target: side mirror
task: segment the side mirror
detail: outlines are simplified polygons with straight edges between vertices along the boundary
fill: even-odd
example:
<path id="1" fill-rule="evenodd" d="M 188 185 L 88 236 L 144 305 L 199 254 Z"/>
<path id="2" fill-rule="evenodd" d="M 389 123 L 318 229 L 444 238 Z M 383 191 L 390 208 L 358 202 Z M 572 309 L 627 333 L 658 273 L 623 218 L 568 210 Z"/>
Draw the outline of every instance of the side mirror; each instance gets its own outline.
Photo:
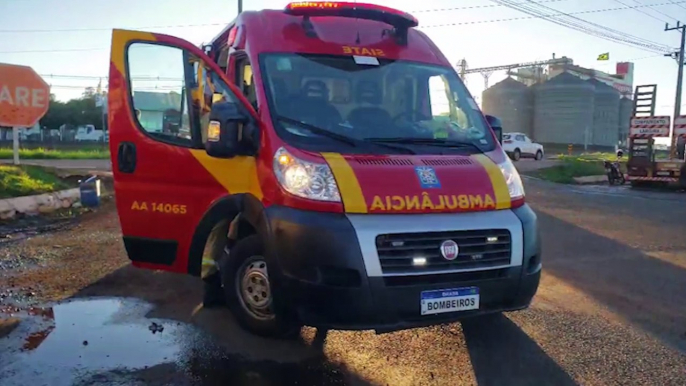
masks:
<path id="1" fill-rule="evenodd" d="M 235 103 L 224 101 L 218 101 L 212 105 L 209 121 L 209 126 L 207 130 L 206 151 L 210 156 L 221 158 L 230 158 L 239 155 L 254 155 L 259 141 L 257 128 L 252 125 L 249 118 L 241 111 Z"/>
<path id="2" fill-rule="evenodd" d="M 499 118 L 489 115 L 485 115 L 485 118 L 487 122 L 491 128 L 494 132 L 498 141 L 498 142 L 502 144 L 502 136 L 503 134 L 502 123 Z"/>

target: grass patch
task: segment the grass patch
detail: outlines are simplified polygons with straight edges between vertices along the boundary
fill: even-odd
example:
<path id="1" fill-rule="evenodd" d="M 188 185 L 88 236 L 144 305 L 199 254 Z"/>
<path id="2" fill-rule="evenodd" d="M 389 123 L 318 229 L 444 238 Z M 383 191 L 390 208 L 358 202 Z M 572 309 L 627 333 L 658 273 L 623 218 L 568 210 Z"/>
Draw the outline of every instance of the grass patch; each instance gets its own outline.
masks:
<path id="1" fill-rule="evenodd" d="M 20 159 L 55 159 L 59 160 L 80 159 L 109 159 L 110 155 L 109 150 L 105 148 L 100 149 L 96 148 L 72 150 L 53 150 L 42 148 L 38 148 L 34 149 L 20 149 L 19 154 Z M 13 159 L 13 150 L 10 148 L 0 148 L 0 159 Z"/>
<path id="2" fill-rule="evenodd" d="M 601 175 L 605 174 L 603 163 L 604 160 L 612 160 L 617 158 L 611 153 L 594 153 L 592 154 L 586 154 L 578 156 L 566 156 L 562 155 L 557 158 L 562 162 L 558 165 L 533 171 L 525 174 L 545 180 L 553 182 L 571 184 L 575 183 L 574 178 L 579 177 Z"/>
<path id="3" fill-rule="evenodd" d="M 0 199 L 39 194 L 70 188 L 75 186 L 63 180 L 53 173 L 41 167 L 25 165 L 18 166 L 10 165 L 0 165 Z"/>

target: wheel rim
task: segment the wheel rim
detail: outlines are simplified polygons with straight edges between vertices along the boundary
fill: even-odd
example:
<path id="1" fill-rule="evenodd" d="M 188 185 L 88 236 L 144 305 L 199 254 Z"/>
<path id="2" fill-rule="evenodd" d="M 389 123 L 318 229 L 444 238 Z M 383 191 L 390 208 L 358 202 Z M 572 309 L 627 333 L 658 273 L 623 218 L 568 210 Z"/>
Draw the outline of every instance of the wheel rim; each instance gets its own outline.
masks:
<path id="1" fill-rule="evenodd" d="M 245 261 L 237 272 L 236 291 L 240 302 L 245 311 L 253 317 L 260 320 L 269 320 L 274 318 L 274 314 L 272 310 L 272 297 L 271 290 L 268 278 L 267 265 L 262 256 L 253 256 Z"/>

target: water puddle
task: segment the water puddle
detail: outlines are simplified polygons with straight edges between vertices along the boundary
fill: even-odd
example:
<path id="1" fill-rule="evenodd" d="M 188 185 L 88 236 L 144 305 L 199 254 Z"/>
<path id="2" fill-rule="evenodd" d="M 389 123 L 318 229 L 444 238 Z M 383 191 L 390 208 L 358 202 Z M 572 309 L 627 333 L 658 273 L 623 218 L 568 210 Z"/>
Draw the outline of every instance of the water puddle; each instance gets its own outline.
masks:
<path id="1" fill-rule="evenodd" d="M 11 316 L 20 318 L 21 322 L 7 337 L 0 339 L 0 377 L 3 386 L 18 385 L 91 385 L 95 384 L 120 385 L 148 385 L 179 384 L 183 385 L 228 384 L 272 385 L 293 384 L 340 385 L 350 383 L 350 377 L 344 371 L 320 358 L 299 363 L 280 363 L 268 361 L 249 361 L 238 355 L 226 353 L 209 335 L 191 325 L 163 319 L 149 319 L 144 316 L 153 308 L 150 304 L 131 299 L 108 299 L 75 300 L 44 309 L 14 310 Z M 9 316 L 6 311 L 0 310 L 0 318 Z"/>

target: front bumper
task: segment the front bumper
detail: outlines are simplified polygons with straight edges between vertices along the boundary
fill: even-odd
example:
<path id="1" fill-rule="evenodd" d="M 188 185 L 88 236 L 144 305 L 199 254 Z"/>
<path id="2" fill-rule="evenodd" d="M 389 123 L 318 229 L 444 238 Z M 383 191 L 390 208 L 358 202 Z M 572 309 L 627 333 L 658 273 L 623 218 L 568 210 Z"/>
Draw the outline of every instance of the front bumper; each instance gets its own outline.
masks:
<path id="1" fill-rule="evenodd" d="M 303 323 L 310 326 L 337 329 L 372 329 L 381 332 L 452 322 L 472 316 L 527 308 L 537 290 L 541 271 L 541 256 L 540 239 L 536 215 L 526 205 L 508 212 L 517 223 L 512 242 L 512 265 L 491 269 L 415 275 L 384 275 L 378 264 L 378 256 L 368 248 L 370 236 L 363 232 L 361 223 L 375 215 L 365 215 L 364 221 L 341 214 L 312 212 L 277 206 L 267 208 L 265 214 L 270 228 L 268 249 L 279 266 L 277 290 L 286 307 L 293 307 Z M 478 286 L 480 294 L 480 308 L 476 310 L 422 316 L 420 310 L 420 295 L 422 291 L 465 287 Z M 387 215 L 381 220 L 394 222 L 395 231 L 404 227 L 398 224 L 398 216 Z M 488 218 L 487 212 L 469 214 L 469 224 L 476 218 Z M 451 222 L 466 214 L 437 215 L 455 217 L 445 218 Z M 413 225 L 407 224 L 409 233 Z M 385 230 L 379 229 L 373 236 Z"/>

